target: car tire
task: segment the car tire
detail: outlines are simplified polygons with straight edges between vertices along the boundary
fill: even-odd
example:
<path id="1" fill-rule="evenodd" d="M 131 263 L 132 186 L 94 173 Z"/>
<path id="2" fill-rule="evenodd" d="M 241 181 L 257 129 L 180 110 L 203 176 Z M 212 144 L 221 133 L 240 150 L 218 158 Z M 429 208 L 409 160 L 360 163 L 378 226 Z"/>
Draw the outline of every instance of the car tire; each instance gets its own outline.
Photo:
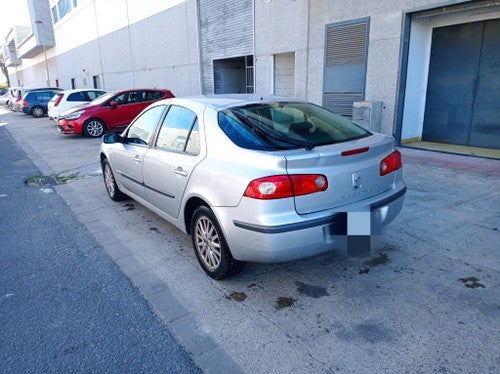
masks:
<path id="1" fill-rule="evenodd" d="M 95 119 L 90 119 L 86 122 L 85 122 L 83 130 L 84 130 L 85 135 L 89 136 L 90 137 L 98 137 L 102 136 L 105 130 L 105 126 L 104 124 L 101 120 L 97 119 L 93 118 Z"/>
<path id="2" fill-rule="evenodd" d="M 39 106 L 36 106 L 31 109 L 31 112 L 30 112 L 33 117 L 38 118 L 43 117 L 45 114 L 45 112 L 43 108 Z"/>
<path id="3" fill-rule="evenodd" d="M 116 183 L 113 172 L 108 160 L 104 159 L 101 164 L 104 182 L 105 187 L 109 197 L 114 201 L 120 201 L 126 199 L 127 197 L 119 188 Z"/>
<path id="4" fill-rule="evenodd" d="M 227 244 L 221 229 L 213 212 L 207 206 L 201 206 L 195 210 L 192 217 L 190 230 L 192 239 L 192 243 L 198 260 L 203 270 L 213 279 L 220 280 L 234 275 L 240 272 L 243 268 L 245 263 L 234 259 Z"/>

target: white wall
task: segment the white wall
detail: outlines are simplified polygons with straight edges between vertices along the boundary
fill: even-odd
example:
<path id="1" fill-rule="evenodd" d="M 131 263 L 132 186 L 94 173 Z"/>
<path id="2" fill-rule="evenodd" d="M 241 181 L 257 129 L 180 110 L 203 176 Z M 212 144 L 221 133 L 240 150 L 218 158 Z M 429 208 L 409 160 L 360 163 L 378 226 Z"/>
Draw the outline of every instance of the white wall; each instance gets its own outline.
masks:
<path id="1" fill-rule="evenodd" d="M 55 24 L 56 46 L 47 51 L 50 69 L 51 83 L 58 79 L 61 87 L 71 89 L 71 79 L 75 79 L 77 88 L 93 87 L 93 76 L 99 76 L 102 89 L 111 90 L 132 87 L 154 87 L 171 89 L 176 95 L 199 94 L 198 44 L 196 24 L 196 11 L 195 0 L 171 0 L 167 1 L 147 0 L 81 0 L 76 8 Z M 31 60 L 24 60 L 19 74 L 24 85 L 45 85 L 45 64 L 42 54 Z"/>
<path id="2" fill-rule="evenodd" d="M 269 1 L 261 0 L 255 0 L 255 43 L 256 77 L 256 92 L 266 94 L 275 93 L 274 76 L 274 56 L 286 53 L 295 53 L 295 82 L 293 96 L 306 98 L 307 66 L 307 57 L 308 11 L 308 0 L 273 0 Z"/>

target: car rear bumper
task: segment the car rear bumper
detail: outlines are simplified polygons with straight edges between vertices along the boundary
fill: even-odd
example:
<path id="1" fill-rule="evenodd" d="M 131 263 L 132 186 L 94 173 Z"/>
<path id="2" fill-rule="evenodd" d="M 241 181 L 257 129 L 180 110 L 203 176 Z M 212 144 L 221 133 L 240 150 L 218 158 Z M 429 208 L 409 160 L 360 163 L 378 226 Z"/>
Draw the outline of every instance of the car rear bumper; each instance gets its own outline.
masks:
<path id="1" fill-rule="evenodd" d="M 243 261 L 272 263 L 273 262 L 282 262 L 307 257 L 334 250 L 352 256 L 369 256 L 371 239 L 377 235 L 381 234 L 384 227 L 398 216 L 403 206 L 406 188 L 402 182 L 397 187 L 368 199 L 333 210 L 329 210 L 318 214 L 304 216 L 296 215 L 296 221 L 270 225 L 264 225 L 234 220 L 222 226 L 231 228 L 225 232 L 226 238 L 234 258 Z M 215 212 L 220 216 L 227 217 L 225 210 L 230 208 L 216 208 Z M 358 216 L 365 219 L 358 220 Z"/>

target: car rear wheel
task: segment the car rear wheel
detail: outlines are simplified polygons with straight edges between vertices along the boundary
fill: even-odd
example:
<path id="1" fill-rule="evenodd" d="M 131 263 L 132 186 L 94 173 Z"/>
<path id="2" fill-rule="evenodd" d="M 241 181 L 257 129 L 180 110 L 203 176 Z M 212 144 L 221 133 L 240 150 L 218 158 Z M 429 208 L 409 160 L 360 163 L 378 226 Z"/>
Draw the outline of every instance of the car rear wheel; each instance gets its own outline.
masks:
<path id="1" fill-rule="evenodd" d="M 191 233 L 193 246 L 198 260 L 202 268 L 211 278 L 219 280 L 235 275 L 241 271 L 245 263 L 234 259 L 231 254 L 228 246 L 215 216 L 211 210 L 205 206 L 201 206 L 194 212 L 191 224 Z"/>
<path id="2" fill-rule="evenodd" d="M 85 135 L 92 137 L 100 137 L 104 133 L 105 127 L 103 122 L 97 119 L 89 119 L 84 125 L 84 131 Z"/>
<path id="3" fill-rule="evenodd" d="M 36 106 L 31 109 L 31 115 L 37 118 L 43 117 L 45 113 L 42 107 Z"/>
<path id="4" fill-rule="evenodd" d="M 107 159 L 104 159 L 102 162 L 103 177 L 106 190 L 110 198 L 114 201 L 121 201 L 127 197 L 118 187 L 115 180 L 113 172 L 109 163 Z"/>

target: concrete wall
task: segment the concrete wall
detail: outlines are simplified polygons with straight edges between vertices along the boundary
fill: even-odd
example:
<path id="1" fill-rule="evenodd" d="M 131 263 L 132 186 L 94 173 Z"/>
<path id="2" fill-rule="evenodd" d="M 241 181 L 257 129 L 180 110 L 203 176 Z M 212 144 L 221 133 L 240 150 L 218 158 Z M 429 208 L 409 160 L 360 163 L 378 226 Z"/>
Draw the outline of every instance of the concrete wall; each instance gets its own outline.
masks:
<path id="1" fill-rule="evenodd" d="M 102 89 L 111 90 L 132 87 L 154 87 L 171 89 L 176 95 L 198 94 L 200 89 L 198 45 L 196 23 L 196 4 L 194 0 L 161 2 L 150 0 L 137 1 L 117 0 L 83 0 L 78 7 L 54 25 L 56 46 L 46 51 L 51 74 L 51 84 L 55 84 L 56 78 L 62 88 L 71 88 L 71 79 L 75 79 L 75 88 L 93 87 L 93 77 L 98 76 Z M 26 85 L 44 85 L 45 61 L 43 55 L 30 60 L 24 60 L 18 76 L 23 76 L 21 82 Z"/>
<path id="2" fill-rule="evenodd" d="M 309 0 L 303 0 L 290 1 L 286 0 L 268 1 L 262 0 L 255 0 L 255 39 L 256 93 L 274 94 L 274 55 L 292 52 L 295 56 L 295 83 L 294 96 L 303 98 L 307 98 L 308 62 L 307 58 L 308 54 L 308 18 Z"/>
<path id="3" fill-rule="evenodd" d="M 284 54 L 294 61 L 293 95 L 320 104 L 323 100 L 325 44 L 325 27 L 330 24 L 369 17 L 369 31 L 365 101 L 382 102 L 381 132 L 392 134 L 403 123 L 402 138 L 418 137 L 422 127 L 432 27 L 453 23 L 468 22 L 489 17 L 500 17 L 500 13 L 491 6 L 480 11 L 460 14 L 455 13 L 413 19 L 409 54 L 407 79 L 400 83 L 407 62 L 402 60 L 403 23 L 406 14 L 443 6 L 449 6 L 470 2 L 462 0 L 257 0 L 234 3 L 227 0 L 81 0 L 78 7 L 55 25 L 56 46 L 47 51 L 52 80 L 58 78 L 61 86 L 70 87 L 70 78 L 75 78 L 78 87 L 91 87 L 93 76 L 99 75 L 102 87 L 109 90 L 126 87 L 149 86 L 171 88 L 176 95 L 186 95 L 212 91 L 213 59 L 233 57 L 255 53 L 255 93 L 276 93 L 275 57 Z M 43 83 L 45 67 L 43 55 L 30 60 L 24 60 L 19 74 L 24 84 Z M 402 91 L 406 92 L 402 119 L 395 116 Z M 210 21 L 208 16 L 215 9 L 219 9 L 218 18 Z M 221 10 L 213 5 L 234 4 Z M 205 32 L 218 40 L 212 40 L 203 36 Z M 249 26 L 249 16 L 253 16 L 253 28 Z M 199 38 L 199 24 L 204 32 Z M 244 23 L 244 28 L 233 27 Z"/>

